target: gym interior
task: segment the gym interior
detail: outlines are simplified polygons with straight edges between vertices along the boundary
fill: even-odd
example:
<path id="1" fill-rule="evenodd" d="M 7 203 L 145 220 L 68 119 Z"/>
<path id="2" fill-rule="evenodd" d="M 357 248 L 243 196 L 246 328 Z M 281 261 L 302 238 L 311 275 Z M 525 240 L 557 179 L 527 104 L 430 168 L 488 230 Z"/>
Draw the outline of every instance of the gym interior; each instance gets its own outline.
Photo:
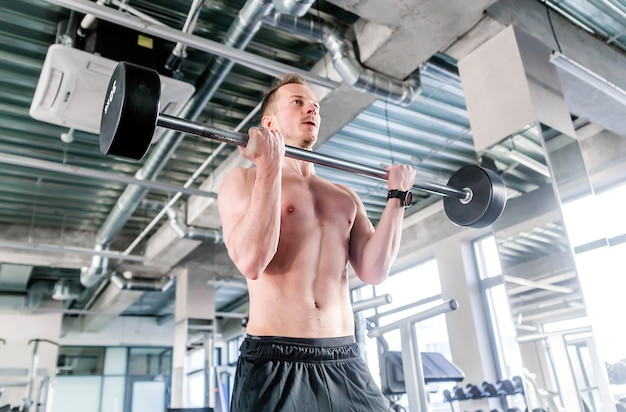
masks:
<path id="1" fill-rule="evenodd" d="M 257 123 L 262 94 L 277 76 L 294 71 L 304 76 L 320 100 L 322 123 L 315 152 L 376 169 L 394 163 L 409 163 L 417 170 L 417 182 L 474 193 L 470 202 L 416 184 L 411 207 L 406 209 L 400 252 L 389 279 L 377 286 L 362 284 L 349 268 L 356 338 L 368 366 L 395 411 L 617 412 L 626 410 L 626 352 L 620 312 L 626 282 L 619 266 L 626 254 L 626 223 L 620 203 L 626 200 L 626 1 L 622 0 L 413 0 L 13 0 L 0 2 L 0 396 L 0 411 L 61 412 L 228 411 L 234 371 L 248 315 L 247 285 L 225 250 L 215 198 L 227 171 L 246 164 L 234 145 L 161 125 L 162 114 L 227 131 L 244 132 Z M 102 111 L 111 74 L 121 60 L 153 70 L 160 80 L 159 121 L 137 122 L 136 136 L 147 130 L 150 141 L 138 144 L 139 160 L 104 155 L 99 140 Z M 318 165 L 317 175 L 352 188 L 361 198 L 374 225 L 387 202 L 385 181 L 331 166 Z M 465 165 L 493 171 L 500 180 L 468 182 Z M 132 132 L 122 144 L 123 151 L 137 144 Z"/>

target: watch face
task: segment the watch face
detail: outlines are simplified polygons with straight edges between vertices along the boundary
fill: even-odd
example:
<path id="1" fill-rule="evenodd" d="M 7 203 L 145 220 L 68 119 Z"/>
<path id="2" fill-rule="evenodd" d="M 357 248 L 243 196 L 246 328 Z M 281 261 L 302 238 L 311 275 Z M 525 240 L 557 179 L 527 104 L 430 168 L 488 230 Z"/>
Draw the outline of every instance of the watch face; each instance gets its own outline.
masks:
<path id="1" fill-rule="evenodd" d="M 406 194 L 405 200 L 404 201 L 404 205 L 405 207 L 409 207 L 412 203 L 412 192 L 409 190 Z"/>

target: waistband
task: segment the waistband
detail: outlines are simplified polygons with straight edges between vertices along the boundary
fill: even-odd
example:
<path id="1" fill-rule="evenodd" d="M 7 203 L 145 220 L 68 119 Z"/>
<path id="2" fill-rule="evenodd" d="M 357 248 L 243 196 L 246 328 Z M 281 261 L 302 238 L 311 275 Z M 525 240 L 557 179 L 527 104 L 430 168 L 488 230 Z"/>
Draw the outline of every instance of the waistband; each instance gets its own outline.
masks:
<path id="1" fill-rule="evenodd" d="M 348 345 L 352 344 L 356 342 L 354 336 L 347 336 L 327 338 L 300 338 L 276 336 L 259 336 L 247 334 L 246 338 L 254 341 L 269 342 L 290 344 L 299 345 L 322 346 L 326 347 Z"/>
<path id="2" fill-rule="evenodd" d="M 261 336 L 247 335 L 240 348 L 242 357 L 253 358 L 263 358 L 293 361 L 316 362 L 345 360 L 359 357 L 359 348 L 355 341 L 354 336 L 350 336 L 327 338 L 298 338 L 274 336 Z"/>

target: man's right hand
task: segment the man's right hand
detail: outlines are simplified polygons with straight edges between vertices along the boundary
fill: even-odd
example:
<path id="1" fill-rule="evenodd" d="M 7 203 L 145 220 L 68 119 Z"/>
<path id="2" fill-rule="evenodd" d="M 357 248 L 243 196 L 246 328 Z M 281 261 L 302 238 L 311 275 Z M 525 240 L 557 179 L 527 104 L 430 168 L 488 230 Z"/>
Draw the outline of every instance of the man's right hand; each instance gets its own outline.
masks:
<path id="1" fill-rule="evenodd" d="M 242 156 L 256 165 L 258 169 L 267 170 L 273 168 L 281 169 L 285 151 L 284 138 L 280 132 L 263 127 L 251 127 L 248 132 L 249 138 L 246 147 L 238 147 Z"/>

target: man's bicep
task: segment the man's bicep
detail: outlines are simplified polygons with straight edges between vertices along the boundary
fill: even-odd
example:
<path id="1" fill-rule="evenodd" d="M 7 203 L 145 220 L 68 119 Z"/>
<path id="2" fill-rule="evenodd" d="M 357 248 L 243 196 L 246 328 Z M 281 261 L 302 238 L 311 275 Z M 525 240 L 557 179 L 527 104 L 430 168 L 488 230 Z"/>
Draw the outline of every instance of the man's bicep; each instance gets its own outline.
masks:
<path id="1" fill-rule="evenodd" d="M 358 274 L 360 270 L 365 247 L 368 241 L 374 233 L 374 228 L 366 213 L 366 209 L 360 199 L 355 195 L 354 195 L 357 208 L 353 226 L 350 235 L 349 259 L 351 264 L 357 273 Z"/>
<path id="2" fill-rule="evenodd" d="M 223 234 L 226 241 L 232 230 L 245 214 L 249 204 L 249 192 L 246 191 L 246 177 L 244 169 L 235 169 L 227 176 L 220 188 L 218 195 L 218 210 Z"/>

